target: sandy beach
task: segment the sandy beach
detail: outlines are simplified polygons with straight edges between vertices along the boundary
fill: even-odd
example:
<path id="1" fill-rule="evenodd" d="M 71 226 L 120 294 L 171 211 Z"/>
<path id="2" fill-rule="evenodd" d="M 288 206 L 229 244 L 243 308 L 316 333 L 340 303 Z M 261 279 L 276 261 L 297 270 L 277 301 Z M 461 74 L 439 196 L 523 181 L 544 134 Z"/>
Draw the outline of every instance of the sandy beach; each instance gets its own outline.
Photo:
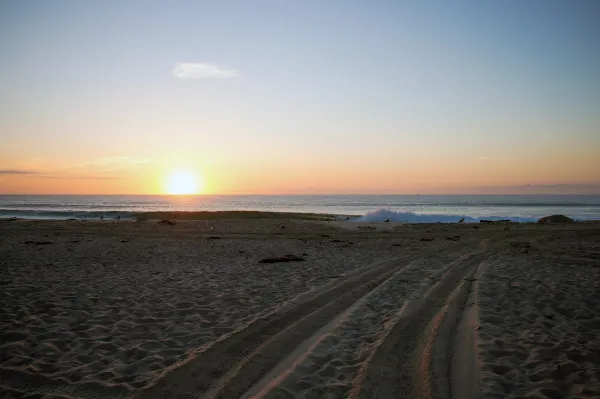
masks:
<path id="1" fill-rule="evenodd" d="M 137 222 L 95 221 L 0 221 L 0 331 L 0 398 L 262 398 L 594 398 L 600 394 L 600 223 L 547 225 L 504 223 L 482 224 L 430 224 L 362 223 L 281 219 L 180 221 L 172 225 L 153 221 Z"/>

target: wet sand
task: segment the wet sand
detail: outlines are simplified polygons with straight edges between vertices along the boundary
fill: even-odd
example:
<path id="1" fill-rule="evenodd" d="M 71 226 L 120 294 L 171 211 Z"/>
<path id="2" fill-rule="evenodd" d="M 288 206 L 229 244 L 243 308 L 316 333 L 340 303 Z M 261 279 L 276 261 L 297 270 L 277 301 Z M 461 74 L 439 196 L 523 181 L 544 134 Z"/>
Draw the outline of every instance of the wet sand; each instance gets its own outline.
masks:
<path id="1" fill-rule="evenodd" d="M 600 223 L 546 226 L 526 224 L 418 224 L 328 222 L 284 219 L 280 220 L 235 220 L 179 221 L 174 226 L 154 222 L 0 221 L 1 308 L 0 313 L 0 397 L 40 397 L 55 395 L 86 398 L 107 397 L 192 397 L 421 398 L 600 397 L 600 255 Z M 261 259 L 293 255 L 305 261 L 280 263 L 260 263 Z"/>

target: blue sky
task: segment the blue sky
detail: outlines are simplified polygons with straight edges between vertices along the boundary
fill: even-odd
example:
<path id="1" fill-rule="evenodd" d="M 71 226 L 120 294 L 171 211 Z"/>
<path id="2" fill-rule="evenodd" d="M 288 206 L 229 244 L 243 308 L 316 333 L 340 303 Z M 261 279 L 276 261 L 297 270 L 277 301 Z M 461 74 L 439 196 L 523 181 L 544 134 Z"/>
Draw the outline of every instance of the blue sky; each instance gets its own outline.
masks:
<path id="1" fill-rule="evenodd" d="M 492 184 L 600 184 L 600 98 L 600 4 L 596 1 L 418 1 L 28 1 L 4 1 L 0 3 L 0 139 L 0 168 L 17 168 L 29 159 L 44 159 L 46 169 L 93 159 L 124 157 L 166 163 L 182 159 L 220 164 L 231 175 L 247 169 L 260 174 L 268 157 L 290 175 L 305 162 L 325 168 L 334 164 L 378 172 L 398 171 L 399 179 L 409 179 L 410 168 L 439 168 L 441 162 L 456 166 L 455 172 L 489 167 Z M 431 185 L 448 180 L 442 172 L 432 172 L 425 180 Z M 520 180 L 514 164 L 530 170 L 526 180 Z M 467 186 L 471 180 L 452 177 L 448 179 Z M 481 176 L 473 174 L 472 185 L 481 185 Z M 554 165 L 543 157 L 557 157 Z"/>

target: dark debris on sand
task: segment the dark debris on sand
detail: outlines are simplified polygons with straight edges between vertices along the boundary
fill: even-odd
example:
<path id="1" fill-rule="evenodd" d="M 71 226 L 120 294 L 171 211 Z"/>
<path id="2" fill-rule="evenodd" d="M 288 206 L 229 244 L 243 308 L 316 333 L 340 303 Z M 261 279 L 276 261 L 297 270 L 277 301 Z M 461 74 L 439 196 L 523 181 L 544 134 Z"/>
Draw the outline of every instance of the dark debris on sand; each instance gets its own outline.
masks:
<path id="1" fill-rule="evenodd" d="M 271 263 L 290 262 L 296 262 L 305 261 L 305 259 L 298 257 L 294 255 L 283 255 L 283 256 L 267 258 L 260 260 L 259 263 Z"/>

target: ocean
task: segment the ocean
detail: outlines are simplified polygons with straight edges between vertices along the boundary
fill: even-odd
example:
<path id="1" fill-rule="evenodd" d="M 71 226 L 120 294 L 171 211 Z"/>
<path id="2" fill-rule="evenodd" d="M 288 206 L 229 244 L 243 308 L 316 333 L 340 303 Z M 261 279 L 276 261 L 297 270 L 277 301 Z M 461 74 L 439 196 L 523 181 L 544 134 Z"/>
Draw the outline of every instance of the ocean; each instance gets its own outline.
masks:
<path id="1" fill-rule="evenodd" d="M 529 222 L 551 214 L 563 214 L 577 220 L 600 220 L 600 195 L 298 195 L 264 196 L 203 195 L 191 196 L 162 196 L 140 195 L 129 196 L 0 195 L 0 218 L 64 219 L 75 218 L 97 219 L 101 217 L 111 219 L 133 219 L 141 213 L 168 212 L 229 211 L 240 210 L 311 213 L 358 217 L 351 220 L 372 221 L 381 221 L 385 220 L 413 222 L 455 222 L 462 218 L 469 222 L 476 222 L 482 219 L 509 219 L 514 221 Z"/>

